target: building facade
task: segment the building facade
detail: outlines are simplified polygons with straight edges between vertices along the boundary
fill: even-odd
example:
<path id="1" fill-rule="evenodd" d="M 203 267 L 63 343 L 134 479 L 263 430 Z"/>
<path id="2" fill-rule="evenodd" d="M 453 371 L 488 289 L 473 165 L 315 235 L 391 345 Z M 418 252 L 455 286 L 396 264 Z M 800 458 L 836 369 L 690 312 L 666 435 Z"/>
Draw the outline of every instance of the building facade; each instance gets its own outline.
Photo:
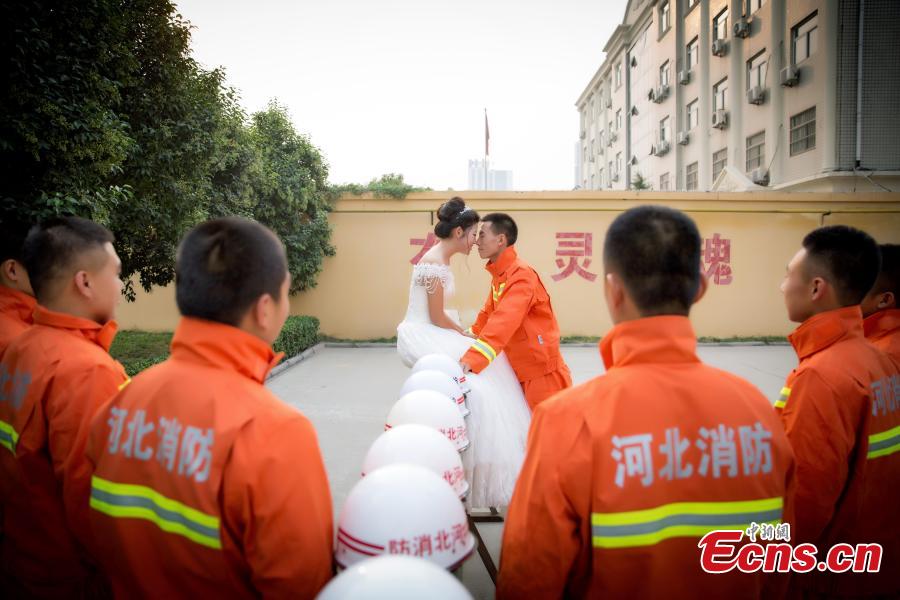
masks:
<path id="1" fill-rule="evenodd" d="M 746 181 L 747 187 L 808 191 L 900 190 L 900 3 L 896 0 L 629 0 L 624 19 L 604 46 L 606 58 L 576 102 L 580 115 L 580 184 L 583 189 L 629 189 L 646 185 L 658 191 L 707 191 L 720 188 L 726 176 Z"/>

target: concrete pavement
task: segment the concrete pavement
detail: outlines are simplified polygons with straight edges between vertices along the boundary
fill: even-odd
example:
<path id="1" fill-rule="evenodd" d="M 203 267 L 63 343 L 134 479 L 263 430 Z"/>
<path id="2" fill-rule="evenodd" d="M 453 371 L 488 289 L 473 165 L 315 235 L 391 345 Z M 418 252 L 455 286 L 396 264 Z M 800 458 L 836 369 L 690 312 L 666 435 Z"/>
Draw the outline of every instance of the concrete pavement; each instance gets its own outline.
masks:
<path id="1" fill-rule="evenodd" d="M 304 361 L 286 370 L 268 382 L 268 387 L 282 399 L 301 410 L 312 422 L 316 428 L 331 486 L 336 521 L 347 494 L 359 479 L 362 462 L 371 443 L 383 432 L 384 420 L 409 372 L 401 363 L 394 347 L 372 348 L 326 348 Z M 701 346 L 698 353 L 704 362 L 743 377 L 757 386 L 766 396 L 774 401 L 791 369 L 796 365 L 795 355 L 789 346 L 749 346 Z M 563 353 L 576 384 L 602 373 L 603 367 L 596 347 L 563 347 Z M 460 570 L 460 578 L 476 599 L 491 599 L 495 590 L 476 552 Z M 479 530 L 495 562 L 499 564 L 499 553 L 502 524 L 484 523 L 479 525 Z"/>

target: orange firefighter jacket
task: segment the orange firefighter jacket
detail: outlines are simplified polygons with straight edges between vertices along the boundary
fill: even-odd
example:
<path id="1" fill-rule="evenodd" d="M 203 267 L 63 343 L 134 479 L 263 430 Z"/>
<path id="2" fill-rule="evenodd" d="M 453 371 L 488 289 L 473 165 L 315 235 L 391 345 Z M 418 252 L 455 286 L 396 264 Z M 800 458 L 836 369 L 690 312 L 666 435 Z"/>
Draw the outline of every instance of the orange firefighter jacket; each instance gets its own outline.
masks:
<path id="1" fill-rule="evenodd" d="M 712 575 L 702 571 L 698 543 L 704 534 L 715 529 L 739 529 L 790 518 L 793 457 L 786 437 L 770 403 L 754 386 L 735 376 L 701 363 L 696 354 L 696 338 L 687 317 L 663 316 L 624 322 L 613 328 L 599 346 L 608 373 L 556 395 L 536 408 L 529 433 L 527 454 L 511 502 L 504 533 L 497 598 L 759 598 L 763 577 L 736 572 Z"/>
<path id="2" fill-rule="evenodd" d="M 35 298 L 19 291 L 0 285 L 0 358 L 5 349 L 13 339 L 30 327 L 33 322 L 33 313 L 36 306 Z"/>
<path id="3" fill-rule="evenodd" d="M 28 588 L 58 585 L 77 590 L 94 578 L 95 571 L 90 554 L 90 534 L 87 521 L 90 474 L 84 451 L 90 421 L 102 404 L 111 399 L 128 379 L 123 367 L 107 353 L 116 332 L 115 321 L 104 325 L 69 315 L 50 311 L 38 305 L 34 313 L 34 325 L 14 340 L 3 355 L 0 412 L 0 476 L 6 483 L 2 487 L 5 505 L 2 550 L 3 570 Z"/>
<path id="4" fill-rule="evenodd" d="M 549 295 L 536 272 L 518 257 L 514 247 L 508 247 L 495 262 L 486 264 L 486 268 L 492 275 L 491 292 L 471 329 L 477 339 L 460 360 L 470 366 L 475 373 L 481 373 L 501 352 L 506 351 L 509 361 L 519 380 L 523 382 L 548 374 L 565 366 L 560 350 L 559 339 L 559 327 L 552 308 Z"/>
<path id="5" fill-rule="evenodd" d="M 900 514 L 896 509 L 896 493 L 900 478 L 900 375 L 890 359 L 864 339 L 862 315 L 859 305 L 818 314 L 803 322 L 789 337 L 800 361 L 798 367 L 791 372 L 775 406 L 780 415 L 796 456 L 798 485 L 796 496 L 797 511 L 794 541 L 816 543 L 821 554 L 837 543 L 881 543 L 884 549 L 881 574 L 845 574 L 813 573 L 793 578 L 800 588 L 839 594 L 900 593 Z"/>
<path id="6" fill-rule="evenodd" d="M 94 468 L 90 493 L 90 520 L 98 541 L 98 555 L 117 597 L 156 598 L 182 597 L 205 598 L 230 597 L 313 598 L 332 575 L 332 508 L 327 479 L 314 428 L 305 416 L 273 395 L 263 385 L 266 375 L 280 359 L 263 340 L 231 326 L 184 317 L 175 331 L 170 359 L 140 374 L 94 419 L 87 453 Z"/>
<path id="7" fill-rule="evenodd" d="M 863 324 L 865 336 L 871 343 L 890 356 L 896 364 L 900 365 L 900 309 L 890 309 L 877 312 L 865 319 Z"/>

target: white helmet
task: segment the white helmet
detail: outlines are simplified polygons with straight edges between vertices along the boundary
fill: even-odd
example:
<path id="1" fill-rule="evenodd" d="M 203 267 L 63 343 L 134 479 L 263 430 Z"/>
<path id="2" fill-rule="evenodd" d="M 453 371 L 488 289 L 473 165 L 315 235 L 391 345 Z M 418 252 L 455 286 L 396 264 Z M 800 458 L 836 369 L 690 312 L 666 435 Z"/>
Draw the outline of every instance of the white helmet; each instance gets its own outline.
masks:
<path id="1" fill-rule="evenodd" d="M 411 374 L 401 388 L 400 397 L 415 390 L 431 390 L 444 394 L 453 400 L 459 408 L 460 411 L 464 418 L 470 413 L 465 403 L 465 396 L 456 381 L 450 376 L 441 371 L 431 370 L 421 370 Z"/>
<path id="2" fill-rule="evenodd" d="M 388 598 L 395 600 L 418 600 L 425 598 L 432 600 L 471 600 L 472 596 L 456 578 L 445 570 L 426 560 L 408 556 L 395 555 L 393 556 L 381 556 L 365 560 L 342 572 L 327 585 L 317 596 L 317 600 L 382 600 Z"/>
<path id="3" fill-rule="evenodd" d="M 435 370 L 440 371 L 452 377 L 460 387 L 465 395 L 469 394 L 471 389 L 466 380 L 466 377 L 459 363 L 448 356 L 444 354 L 429 354 L 421 357 L 415 364 L 412 369 L 413 373 L 425 370 Z"/>
<path id="4" fill-rule="evenodd" d="M 469 446 L 466 423 L 459 411 L 446 395 L 430 390 L 417 390 L 402 396 L 391 409 L 386 420 L 385 431 L 398 425 L 411 423 L 425 425 L 438 430 L 453 443 L 457 451 L 462 452 Z"/>
<path id="5" fill-rule="evenodd" d="M 469 485 L 465 478 L 462 461 L 454 445 L 438 431 L 428 426 L 416 424 L 404 424 L 393 428 L 380 435 L 370 448 L 363 463 L 362 476 L 384 466 L 400 463 L 414 464 L 428 468 L 449 483 L 459 497 L 464 498 L 468 492 Z"/>
<path id="6" fill-rule="evenodd" d="M 401 554 L 422 557 L 444 568 L 454 570 L 472 553 L 474 543 L 462 503 L 445 481 L 424 467 L 408 464 L 394 464 L 375 470 L 356 483 L 347 498 L 339 516 L 335 560 L 342 568 L 347 568 L 367 558 L 383 554 Z"/>

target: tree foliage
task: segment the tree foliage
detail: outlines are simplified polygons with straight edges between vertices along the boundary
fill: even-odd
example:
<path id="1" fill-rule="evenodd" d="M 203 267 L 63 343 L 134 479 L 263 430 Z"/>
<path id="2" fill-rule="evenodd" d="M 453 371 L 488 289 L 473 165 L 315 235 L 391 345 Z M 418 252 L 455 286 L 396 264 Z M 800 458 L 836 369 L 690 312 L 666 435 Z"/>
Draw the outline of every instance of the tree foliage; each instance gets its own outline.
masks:
<path id="1" fill-rule="evenodd" d="M 634 176 L 631 183 L 633 189 L 638 190 L 651 190 L 652 187 L 645 177 L 638 171 Z"/>
<path id="2" fill-rule="evenodd" d="M 347 184 L 332 186 L 331 191 L 333 197 L 337 197 L 343 194 L 362 195 L 366 193 L 371 193 L 377 198 L 385 198 L 404 199 L 409 193 L 431 191 L 431 188 L 416 187 L 406 183 L 402 174 L 388 173 L 377 179 L 372 179 L 367 185 L 355 184 Z"/>
<path id="3" fill-rule="evenodd" d="M 144 289 L 173 280 L 175 249 L 186 229 L 208 217 L 235 214 L 258 219 L 275 229 L 287 246 L 295 292 L 314 285 L 324 257 L 335 252 L 329 244 L 327 166 L 319 151 L 305 138 L 296 133 L 284 108 L 274 104 L 248 119 L 239 104 L 236 92 L 226 87 L 222 70 L 204 71 L 190 56 L 190 28 L 169 0 L 81 0 L 69 3 L 50 0 L 16 0 L 1 2 L 4 18 L 0 28 L 0 50 L 3 54 L 0 135 L 0 218 L 11 211 L 15 218 L 34 222 L 52 215 L 76 214 L 97 220 L 114 230 L 125 279 L 138 275 Z"/>

